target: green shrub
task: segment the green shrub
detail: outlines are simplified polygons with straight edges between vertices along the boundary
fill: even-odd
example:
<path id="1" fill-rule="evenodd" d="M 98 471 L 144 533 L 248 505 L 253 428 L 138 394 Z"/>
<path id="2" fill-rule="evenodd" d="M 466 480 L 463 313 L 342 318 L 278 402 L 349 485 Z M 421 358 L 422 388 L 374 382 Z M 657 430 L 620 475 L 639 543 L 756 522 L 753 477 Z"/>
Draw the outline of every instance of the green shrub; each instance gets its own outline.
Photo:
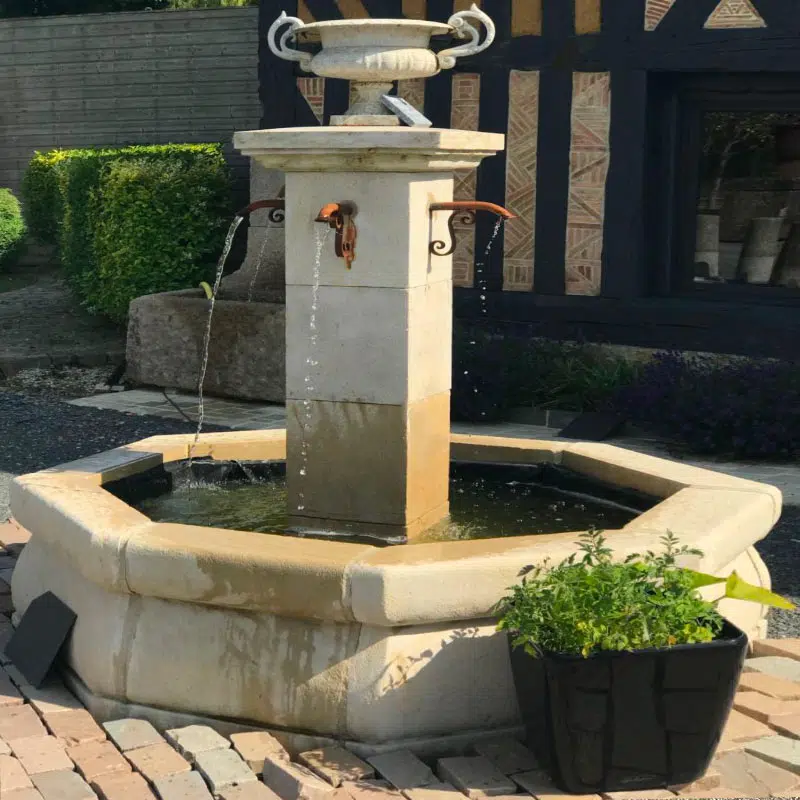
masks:
<path id="1" fill-rule="evenodd" d="M 0 267 L 10 263 L 18 255 L 24 240 L 26 229 L 19 202 L 9 189 L 2 188 L 0 192 Z"/>
<path id="2" fill-rule="evenodd" d="M 228 188 L 227 174 L 222 160 L 212 169 L 207 161 L 181 163 L 179 159 L 160 160 L 140 158 L 114 161 L 104 169 L 92 209 L 97 214 L 94 235 L 94 253 L 98 269 L 90 285 L 84 285 L 84 294 L 89 305 L 115 320 L 124 320 L 131 300 L 142 295 L 194 286 L 212 275 L 224 236 L 225 220 L 225 204 Z"/>
<path id="3" fill-rule="evenodd" d="M 134 299 L 136 287 L 145 287 L 148 293 L 196 285 L 196 275 L 207 276 L 209 263 L 219 254 L 224 238 L 223 219 L 230 215 L 230 184 L 221 144 L 187 144 L 59 151 L 36 154 L 25 177 L 26 207 L 38 239 L 58 242 L 60 259 L 71 287 L 87 307 L 118 320 L 124 318 L 123 298 Z M 114 195 L 122 174 L 115 171 L 118 164 L 136 162 L 142 175 L 140 184 L 135 184 L 140 205 L 125 204 Z M 107 209 L 112 207 L 117 215 L 114 223 L 126 231 L 126 256 L 134 260 L 124 269 L 112 251 L 109 234 L 98 235 L 98 226 L 103 218 L 106 233 L 109 229 Z M 134 254 L 129 231 L 148 219 L 150 244 Z M 164 247 L 161 251 L 177 258 L 173 267 L 169 267 L 155 248 L 154 243 L 183 242 L 183 248 L 177 256 L 175 246 Z M 170 175 L 175 183 L 174 191 L 165 181 L 154 180 L 159 172 Z M 188 225 L 180 205 L 192 208 L 192 221 Z M 157 271 L 148 267 L 148 261 L 159 264 L 162 277 L 159 281 Z M 172 220 L 159 210 L 166 205 L 173 211 Z M 123 281 L 126 286 L 111 287 L 111 280 Z M 135 215 L 135 220 L 119 218 L 124 213 Z M 116 177 L 110 184 L 105 177 L 113 171 Z M 155 220 L 165 227 L 157 229 Z M 186 266 L 191 258 L 195 266 Z M 146 275 L 133 274 L 140 269 Z"/>
<path id="4" fill-rule="evenodd" d="M 36 152 L 23 177 L 21 193 L 28 230 L 34 239 L 43 244 L 57 245 L 62 212 L 58 173 L 58 167 L 67 157 L 66 151 L 56 150 L 44 153 Z"/>
<path id="5" fill-rule="evenodd" d="M 501 603 L 498 627 L 509 632 L 515 647 L 523 647 L 530 655 L 539 656 L 549 652 L 588 656 L 597 651 L 623 651 L 711 641 L 722 631 L 723 619 L 717 609 L 717 603 L 704 600 L 697 591 L 701 586 L 725 583 L 725 597 L 792 609 L 792 603 L 766 590 L 741 580 L 735 572 L 725 579 L 677 567 L 677 557 L 687 555 L 702 556 L 700 551 L 678 546 L 676 538 L 669 533 L 662 537 L 663 553 L 632 554 L 623 561 L 616 561 L 601 532 L 591 531 L 581 537 L 580 550 L 583 556 L 574 554 L 550 570 L 548 564 L 526 568 L 522 580 Z"/>

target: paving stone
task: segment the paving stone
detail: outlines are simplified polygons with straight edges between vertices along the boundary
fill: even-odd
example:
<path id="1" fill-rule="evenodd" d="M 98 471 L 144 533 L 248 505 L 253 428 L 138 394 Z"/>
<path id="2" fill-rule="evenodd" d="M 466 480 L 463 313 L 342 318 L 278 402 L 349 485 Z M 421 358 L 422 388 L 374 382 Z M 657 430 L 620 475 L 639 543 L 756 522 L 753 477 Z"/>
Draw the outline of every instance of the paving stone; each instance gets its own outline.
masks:
<path id="1" fill-rule="evenodd" d="M 720 773 L 715 766 L 711 766 L 707 770 L 705 774 L 691 783 L 668 787 L 672 790 L 679 793 L 684 792 L 701 791 L 713 789 L 719 787 L 722 783 L 722 778 Z"/>
<path id="2" fill-rule="evenodd" d="M 516 784 L 496 767 L 490 760 L 482 756 L 442 758 L 437 763 L 437 772 L 442 781 L 451 783 L 471 798 L 514 794 L 516 790 Z"/>
<path id="3" fill-rule="evenodd" d="M 763 656 L 745 660 L 744 669 L 744 673 L 757 672 L 792 681 L 800 681 L 800 661 L 790 658 L 782 656 Z"/>
<path id="4" fill-rule="evenodd" d="M 14 790 L 28 788 L 32 786 L 31 780 L 18 760 L 10 755 L 0 755 L 0 786 L 4 792 Z"/>
<path id="5" fill-rule="evenodd" d="M 165 776 L 157 779 L 154 783 L 155 792 L 161 800 L 212 800 L 212 796 L 199 772 L 192 771 L 175 775 Z"/>
<path id="6" fill-rule="evenodd" d="M 0 707 L 0 739 L 6 740 L 34 736 L 47 736 L 47 731 L 30 705 L 18 705 L 12 706 Z"/>
<path id="7" fill-rule="evenodd" d="M 367 780 L 351 782 L 345 782 L 333 797 L 356 800 L 405 800 L 404 795 L 394 788 L 386 781 Z M 460 800 L 464 800 L 464 796 L 459 793 Z"/>
<path id="8" fill-rule="evenodd" d="M 784 736 L 776 735 L 745 744 L 745 752 L 750 753 L 770 763 L 795 773 L 800 773 L 800 741 Z"/>
<path id="9" fill-rule="evenodd" d="M 9 791 L 0 791 L 0 800 L 43 800 L 41 793 L 33 787 Z"/>
<path id="10" fill-rule="evenodd" d="M 722 739 L 743 742 L 754 740 L 766 736 L 772 735 L 772 730 L 765 724 L 734 709 L 732 710 L 722 733 Z"/>
<path id="11" fill-rule="evenodd" d="M 442 782 L 427 786 L 414 788 L 405 790 L 403 793 L 409 800 L 458 800 L 464 796 L 450 783 Z"/>
<path id="12" fill-rule="evenodd" d="M 165 733 L 166 738 L 176 749 L 194 763 L 196 755 L 201 752 L 205 752 L 210 750 L 230 748 L 231 743 L 211 728 L 207 726 L 194 725 L 181 728 L 168 730 Z"/>
<path id="13" fill-rule="evenodd" d="M 0 755 L 10 755 L 11 751 L 10 748 L 6 742 L 0 739 Z"/>
<path id="14" fill-rule="evenodd" d="M 502 772 L 506 775 L 511 775 L 515 773 L 529 771 L 540 767 L 533 753 L 514 737 L 504 737 L 499 739 L 483 740 L 475 744 L 473 748 L 476 754 L 485 757 L 490 761 Z"/>
<path id="15" fill-rule="evenodd" d="M 800 713 L 800 701 L 782 701 L 772 697 L 755 692 L 746 691 L 736 693 L 734 701 L 734 709 L 753 718 L 765 723 L 769 722 L 771 717 L 788 716 Z"/>
<path id="16" fill-rule="evenodd" d="M 770 726 L 781 735 L 794 739 L 800 739 L 800 713 L 787 716 L 779 716 L 771 717 L 769 721 Z"/>
<path id="17" fill-rule="evenodd" d="M 126 753 L 126 757 L 133 764 L 134 768 L 150 781 L 166 776 L 187 772 L 191 770 L 191 764 L 168 744 L 162 741 L 161 743 L 131 750 Z"/>
<path id="18" fill-rule="evenodd" d="M 143 777 L 135 773 L 112 773 L 98 778 L 92 783 L 92 787 L 103 800 L 156 800 L 156 796 L 152 791 Z"/>
<path id="19" fill-rule="evenodd" d="M 740 792 L 742 797 L 760 797 L 767 796 L 773 792 L 785 792 L 794 788 L 798 783 L 797 776 L 791 772 L 776 766 L 750 753 L 744 751 L 724 755 L 714 762 L 722 777 L 722 786 Z M 719 790 L 712 789 L 711 793 Z"/>
<path id="20" fill-rule="evenodd" d="M 784 639 L 776 639 L 756 640 L 753 644 L 753 649 L 755 657 L 770 656 L 780 656 L 800 660 L 800 638 L 788 638 Z"/>
<path id="21" fill-rule="evenodd" d="M 25 702 L 22 696 L 5 671 L 0 670 L 0 707 L 21 705 Z"/>
<path id="22" fill-rule="evenodd" d="M 653 789 L 651 790 L 642 790 L 630 792 L 623 791 L 615 792 L 603 793 L 602 797 L 606 800 L 665 800 L 668 798 L 674 800 L 675 793 L 667 789 Z"/>
<path id="23" fill-rule="evenodd" d="M 366 759 L 380 775 L 401 791 L 408 789 L 430 785 L 438 782 L 432 770 L 409 750 L 399 750 L 376 755 Z"/>
<path id="24" fill-rule="evenodd" d="M 106 742 L 106 732 L 96 723 L 90 713 L 85 709 L 67 710 L 49 715 L 44 720 L 54 735 L 64 742 L 67 747 L 95 742 Z"/>
<path id="25" fill-rule="evenodd" d="M 747 690 L 756 691 L 783 700 L 800 700 L 800 685 L 787 680 L 763 673 L 757 672 L 750 672 L 741 674 L 739 685 L 739 691 Z"/>
<path id="26" fill-rule="evenodd" d="M 256 731 L 233 734 L 229 737 L 234 748 L 239 754 L 258 775 L 263 771 L 265 758 L 270 754 L 288 761 L 290 757 L 288 753 L 276 738 L 263 731 Z"/>
<path id="27" fill-rule="evenodd" d="M 223 789 L 247 783 L 257 781 L 256 776 L 244 760 L 232 749 L 221 749 L 198 753 L 195 762 L 197 768 L 208 784 L 213 794 L 217 794 Z"/>
<path id="28" fill-rule="evenodd" d="M 103 775 L 116 772 L 131 772 L 131 767 L 110 742 L 104 741 L 102 742 L 91 742 L 74 746 L 67 749 L 67 755 L 72 759 L 81 775 L 90 783 Z"/>
<path id="29" fill-rule="evenodd" d="M 719 788 L 704 790 L 699 790 L 692 792 L 682 793 L 678 796 L 685 798 L 706 798 L 710 800 L 719 800 L 723 798 L 738 798 L 738 800 L 743 800 L 743 796 L 741 792 L 724 787 L 717 787 Z"/>
<path id="30" fill-rule="evenodd" d="M 53 736 L 36 736 L 9 740 L 8 744 L 14 756 L 19 760 L 26 772 L 30 775 L 43 772 L 66 770 L 73 770 L 72 762 L 66 755 L 63 744 Z"/>
<path id="31" fill-rule="evenodd" d="M 259 781 L 254 782 L 222 790 L 219 795 L 219 800 L 280 800 L 276 794 L 262 783 Z"/>
<path id="32" fill-rule="evenodd" d="M 20 691 L 40 715 L 45 716 L 63 711 L 80 710 L 84 708 L 78 699 L 61 684 L 59 683 L 36 688 L 27 684 L 22 686 Z"/>
<path id="33" fill-rule="evenodd" d="M 286 761 L 276 755 L 266 758 L 262 774 L 265 785 L 273 791 L 284 800 L 331 800 L 339 790 L 335 789 L 304 766 Z"/>
<path id="34" fill-rule="evenodd" d="M 104 723 L 103 728 L 108 736 L 123 753 L 139 748 L 164 743 L 164 739 L 150 723 L 144 720 L 134 719 L 123 719 Z"/>
<path id="35" fill-rule="evenodd" d="M 97 796 L 88 784 L 74 771 L 64 771 L 40 773 L 31 777 L 35 786 L 45 800 L 94 800 Z"/>
<path id="36" fill-rule="evenodd" d="M 375 777 L 374 768 L 344 748 L 333 746 L 304 752 L 299 754 L 298 761 L 337 788 L 344 782 L 356 782 Z"/>

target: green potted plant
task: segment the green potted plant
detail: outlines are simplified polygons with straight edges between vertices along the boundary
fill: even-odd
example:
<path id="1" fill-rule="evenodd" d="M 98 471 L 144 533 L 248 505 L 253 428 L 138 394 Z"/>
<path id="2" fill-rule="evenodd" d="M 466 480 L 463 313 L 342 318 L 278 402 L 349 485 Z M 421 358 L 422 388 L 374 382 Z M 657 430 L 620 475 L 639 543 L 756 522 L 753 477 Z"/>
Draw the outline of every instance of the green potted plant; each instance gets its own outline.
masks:
<path id="1" fill-rule="evenodd" d="M 555 782 L 567 792 L 582 794 L 649 789 L 689 783 L 705 774 L 729 714 L 746 653 L 747 636 L 719 614 L 715 603 L 704 600 L 697 590 L 703 586 L 725 582 L 726 596 L 784 608 L 795 608 L 791 603 L 732 574 L 724 579 L 678 567 L 677 557 L 702 553 L 680 546 L 672 533 L 662 538 L 663 551 L 632 555 L 616 562 L 600 530 L 582 535 L 578 552 L 552 568 L 549 564 L 527 568 L 500 606 L 499 628 L 508 633 L 515 686 L 530 745 Z"/>

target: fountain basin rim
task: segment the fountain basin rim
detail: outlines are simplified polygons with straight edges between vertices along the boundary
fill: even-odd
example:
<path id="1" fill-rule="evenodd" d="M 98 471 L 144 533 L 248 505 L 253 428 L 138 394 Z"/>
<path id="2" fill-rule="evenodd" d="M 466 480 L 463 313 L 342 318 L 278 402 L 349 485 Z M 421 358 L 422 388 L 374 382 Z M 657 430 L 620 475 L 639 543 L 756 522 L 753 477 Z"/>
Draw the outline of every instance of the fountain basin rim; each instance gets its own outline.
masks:
<path id="1" fill-rule="evenodd" d="M 12 487 L 12 514 L 41 544 L 54 549 L 88 580 L 111 591 L 236 610 L 274 613 L 280 616 L 385 626 L 437 623 L 486 618 L 522 567 L 549 558 L 557 561 L 576 550 L 576 533 L 411 545 L 390 549 L 248 532 L 215 530 L 188 525 L 155 523 L 102 488 L 105 483 L 187 456 L 192 436 L 155 437 L 78 462 L 16 479 Z M 652 547 L 660 536 L 671 530 L 687 545 L 702 549 L 707 555 L 691 563 L 709 573 L 722 569 L 769 532 L 780 514 L 781 494 L 774 487 L 601 444 L 551 442 L 453 434 L 452 457 L 461 461 L 509 463 L 559 463 L 577 472 L 656 495 L 664 500 L 622 529 L 608 534 L 616 552 L 623 555 Z M 247 432 L 203 435 L 195 455 L 222 459 L 285 458 L 285 431 Z M 306 590 L 311 579 L 316 591 Z"/>

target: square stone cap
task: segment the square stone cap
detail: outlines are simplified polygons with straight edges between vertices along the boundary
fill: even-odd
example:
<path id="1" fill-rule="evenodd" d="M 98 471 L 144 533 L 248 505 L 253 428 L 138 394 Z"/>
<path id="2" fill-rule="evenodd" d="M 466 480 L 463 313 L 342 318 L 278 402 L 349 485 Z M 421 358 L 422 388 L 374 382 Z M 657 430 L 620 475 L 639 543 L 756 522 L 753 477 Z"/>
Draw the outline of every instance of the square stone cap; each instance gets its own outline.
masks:
<path id="1" fill-rule="evenodd" d="M 370 126 L 358 127 L 325 127 L 321 126 L 273 129 L 237 132 L 234 136 L 234 146 L 244 154 L 253 157 L 264 167 L 299 172 L 335 171 L 342 172 L 428 172 L 462 170 L 476 167 L 482 160 L 505 148 L 504 134 L 450 129 Z"/>

